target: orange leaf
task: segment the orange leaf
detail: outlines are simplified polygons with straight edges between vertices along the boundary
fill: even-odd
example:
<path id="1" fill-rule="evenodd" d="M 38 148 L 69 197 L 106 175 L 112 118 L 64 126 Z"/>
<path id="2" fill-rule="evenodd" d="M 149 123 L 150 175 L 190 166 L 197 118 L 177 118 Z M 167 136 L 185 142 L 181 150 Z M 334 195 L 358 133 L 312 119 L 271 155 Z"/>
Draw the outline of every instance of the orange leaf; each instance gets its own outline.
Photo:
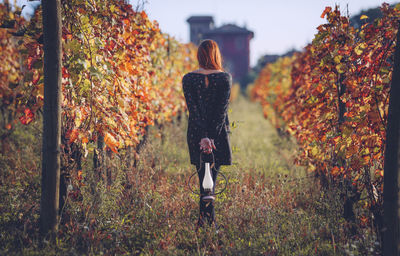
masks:
<path id="1" fill-rule="evenodd" d="M 378 175 L 382 176 L 383 178 L 384 174 L 384 170 L 380 169 L 376 169 L 375 173 Z"/>
<path id="2" fill-rule="evenodd" d="M 37 84 L 37 82 L 38 82 L 40 78 L 40 74 L 38 70 L 34 70 L 33 75 L 32 82 L 33 84 Z"/>
<path id="3" fill-rule="evenodd" d="M 123 22 L 126 24 L 124 25 L 129 25 L 130 23 L 129 19 L 123 19 Z"/>
<path id="4" fill-rule="evenodd" d="M 366 164 L 369 163 L 370 159 L 370 157 L 371 156 L 367 155 L 363 157 L 364 161 Z"/>
<path id="5" fill-rule="evenodd" d="M 331 171 L 332 175 L 336 176 L 337 175 L 338 175 L 340 169 L 336 166 L 334 166 Z"/>
<path id="6" fill-rule="evenodd" d="M 77 178 L 78 180 L 82 180 L 83 176 L 82 178 L 82 172 L 83 174 L 82 170 L 78 170 Z"/>
<path id="7" fill-rule="evenodd" d="M 143 19 L 147 19 L 147 15 L 145 11 L 143 11 L 142 10 L 141 15 Z"/>
<path id="8" fill-rule="evenodd" d="M 77 138 L 79 133 L 77 129 L 74 129 L 72 130 L 68 133 L 67 138 L 69 138 L 69 144 L 73 143 Z"/>
<path id="9" fill-rule="evenodd" d="M 320 17 L 323 18 L 324 18 L 327 13 L 331 12 L 332 8 L 328 6 L 328 8 L 327 6 L 323 12 Z"/>
<path id="10" fill-rule="evenodd" d="M 88 138 L 87 137 L 83 137 L 82 139 L 82 143 L 88 143 Z"/>
<path id="11" fill-rule="evenodd" d="M 117 148 L 119 146 L 119 142 L 111 135 L 108 133 L 106 133 L 104 139 L 105 144 L 110 148 L 113 152 L 118 153 Z"/>

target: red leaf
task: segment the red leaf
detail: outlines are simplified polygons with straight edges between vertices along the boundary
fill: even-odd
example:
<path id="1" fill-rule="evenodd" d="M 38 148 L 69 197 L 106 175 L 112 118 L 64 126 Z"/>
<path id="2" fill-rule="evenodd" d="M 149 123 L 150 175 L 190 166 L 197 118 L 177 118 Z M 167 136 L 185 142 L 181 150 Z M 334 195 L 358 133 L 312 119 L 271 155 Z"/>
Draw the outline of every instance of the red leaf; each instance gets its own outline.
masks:
<path id="1" fill-rule="evenodd" d="M 34 114 L 29 108 L 26 108 L 24 111 L 24 115 L 19 118 L 22 124 L 26 125 L 30 123 L 33 120 Z"/>

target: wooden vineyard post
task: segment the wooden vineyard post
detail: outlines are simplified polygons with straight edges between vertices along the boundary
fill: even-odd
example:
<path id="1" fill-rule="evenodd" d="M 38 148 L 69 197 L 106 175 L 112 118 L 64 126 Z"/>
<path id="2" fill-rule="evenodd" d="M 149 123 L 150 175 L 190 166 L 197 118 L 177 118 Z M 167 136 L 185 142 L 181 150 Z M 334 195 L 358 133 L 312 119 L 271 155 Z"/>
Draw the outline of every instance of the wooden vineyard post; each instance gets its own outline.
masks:
<path id="1" fill-rule="evenodd" d="M 399 212 L 398 210 L 399 204 L 398 200 L 399 186 L 398 176 L 400 163 L 399 149 L 400 121 L 400 32 L 400 22 L 397 34 L 397 39 L 394 57 L 394 63 L 390 93 L 388 114 L 386 132 L 386 140 L 384 160 L 384 189 L 383 193 L 384 221 L 384 226 L 382 231 L 383 243 L 383 255 L 398 255 L 399 249 Z"/>
<path id="2" fill-rule="evenodd" d="M 57 229 L 59 201 L 60 165 L 61 122 L 61 77 L 62 59 L 61 36 L 62 32 L 61 21 L 61 0 L 42 0 L 44 49 L 44 94 L 43 117 L 43 133 L 42 156 L 41 204 L 40 211 L 40 233 L 45 236 L 50 230 L 53 234 Z"/>

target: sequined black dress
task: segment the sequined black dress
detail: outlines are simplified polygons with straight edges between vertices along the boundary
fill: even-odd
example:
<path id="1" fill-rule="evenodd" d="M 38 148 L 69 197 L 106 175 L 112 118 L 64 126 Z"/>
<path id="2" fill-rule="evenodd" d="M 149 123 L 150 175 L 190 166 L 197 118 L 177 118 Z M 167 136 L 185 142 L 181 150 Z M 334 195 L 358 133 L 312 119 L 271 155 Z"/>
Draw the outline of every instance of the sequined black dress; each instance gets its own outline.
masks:
<path id="1" fill-rule="evenodd" d="M 188 122 L 187 139 L 191 164 L 198 166 L 200 159 L 200 147 L 199 143 L 201 139 L 206 137 L 213 139 L 216 147 L 213 151 L 216 165 L 232 165 L 232 154 L 229 136 L 230 132 L 228 114 L 227 112 L 232 83 L 232 78 L 231 74 L 224 72 L 205 74 L 191 72 L 184 75 L 182 79 L 182 86 L 189 114 Z M 206 76 L 208 81 L 208 86 L 206 86 Z"/>

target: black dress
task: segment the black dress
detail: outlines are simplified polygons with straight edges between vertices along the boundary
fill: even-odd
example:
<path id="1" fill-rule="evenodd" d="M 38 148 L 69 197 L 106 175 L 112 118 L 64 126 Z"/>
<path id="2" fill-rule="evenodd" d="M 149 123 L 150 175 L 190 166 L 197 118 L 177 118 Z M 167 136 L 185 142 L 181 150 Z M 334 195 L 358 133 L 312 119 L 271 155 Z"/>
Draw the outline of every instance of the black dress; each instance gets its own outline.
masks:
<path id="1" fill-rule="evenodd" d="M 227 111 L 228 107 L 232 83 L 232 78 L 231 74 L 224 72 L 205 74 L 191 72 L 184 75 L 182 79 L 182 86 L 189 114 L 188 122 L 187 139 L 191 164 L 199 166 L 200 158 L 200 140 L 206 137 L 213 139 L 216 149 L 213 149 L 214 156 L 216 165 L 232 165 L 232 154 L 229 135 L 230 131 L 229 126 L 229 120 Z M 206 88 L 206 76 L 208 79 L 208 85 Z M 204 153 L 202 158 L 204 161 Z"/>
<path id="2" fill-rule="evenodd" d="M 210 226 L 213 222 L 217 228 L 215 217 L 214 202 L 207 203 L 202 199 L 205 193 L 202 183 L 205 171 L 204 164 L 200 165 L 200 147 L 199 143 L 201 139 L 207 137 L 214 140 L 216 149 L 213 149 L 215 164 L 211 173 L 214 184 L 212 191 L 214 194 L 217 176 L 221 165 L 232 165 L 232 154 L 229 137 L 229 121 L 227 112 L 232 84 L 232 78 L 230 74 L 225 72 L 206 74 L 208 75 L 190 72 L 183 76 L 182 80 L 183 90 L 189 114 L 187 136 L 191 164 L 195 165 L 198 172 L 200 192 L 200 202 L 199 200 L 200 212 L 198 222 L 198 227 L 202 227 L 206 221 Z M 202 158 L 203 161 L 212 163 L 212 155 L 203 153 Z M 208 81 L 208 85 L 206 88 L 206 76 Z"/>

